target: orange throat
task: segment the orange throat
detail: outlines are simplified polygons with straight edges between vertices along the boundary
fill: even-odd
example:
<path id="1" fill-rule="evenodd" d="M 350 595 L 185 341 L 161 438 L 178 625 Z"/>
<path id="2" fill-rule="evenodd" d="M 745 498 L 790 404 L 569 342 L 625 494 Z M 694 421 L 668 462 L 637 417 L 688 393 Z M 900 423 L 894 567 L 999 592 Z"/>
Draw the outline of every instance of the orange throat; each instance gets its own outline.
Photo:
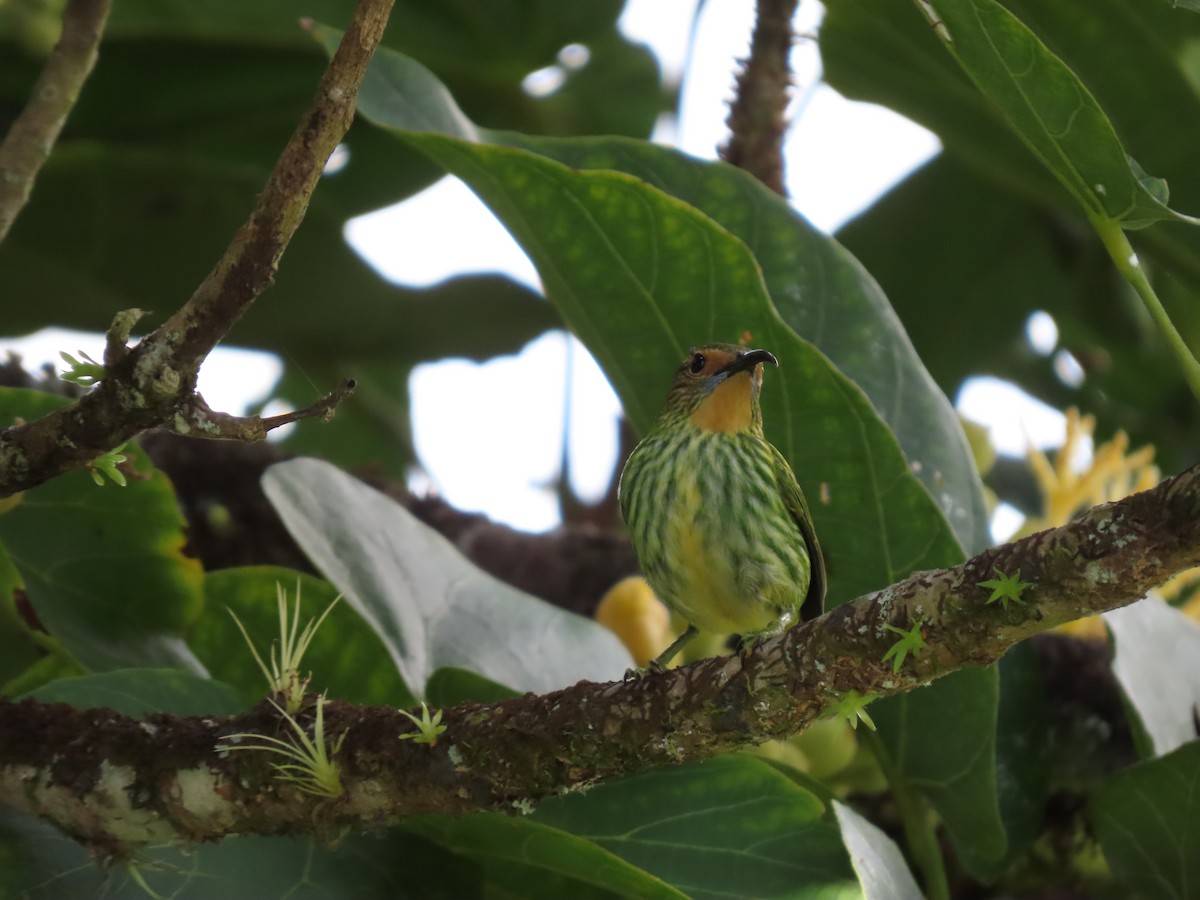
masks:
<path id="1" fill-rule="evenodd" d="M 752 398 L 756 385 L 751 384 L 751 376 L 756 383 L 761 383 L 761 366 L 756 366 L 753 376 L 748 372 L 738 372 L 716 387 L 690 416 L 691 422 L 702 431 L 728 433 L 734 433 L 748 429 L 752 423 Z"/>

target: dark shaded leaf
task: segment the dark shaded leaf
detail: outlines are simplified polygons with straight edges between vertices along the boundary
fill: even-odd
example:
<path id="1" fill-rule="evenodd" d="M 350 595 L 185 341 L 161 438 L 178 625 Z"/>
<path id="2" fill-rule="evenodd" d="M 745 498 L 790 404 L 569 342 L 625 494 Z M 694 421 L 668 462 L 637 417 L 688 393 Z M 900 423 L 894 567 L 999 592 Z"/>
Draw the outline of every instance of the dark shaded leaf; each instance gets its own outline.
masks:
<path id="1" fill-rule="evenodd" d="M 44 703 L 59 702 L 68 703 L 78 708 L 110 708 L 130 717 L 141 718 L 148 713 L 166 713 L 178 716 L 214 715 L 224 716 L 246 711 L 250 706 L 232 685 L 177 670 L 141 668 L 118 670 L 74 678 L 61 679 L 34 690 L 26 696 Z"/>
<path id="2" fill-rule="evenodd" d="M 996 726 L 1000 677 L 995 667 L 962 670 L 915 691 L 877 701 L 869 707 L 880 738 L 894 766 L 905 779 L 927 796 L 942 818 L 967 867 L 974 873 L 983 875 L 1006 854 L 1008 843 L 996 781 Z"/>
<path id="3" fill-rule="evenodd" d="M 202 668 L 180 637 L 201 611 L 203 603 L 200 564 L 184 555 L 184 521 L 170 482 L 133 443 L 123 450 L 129 461 L 121 466 L 129 482 L 125 487 L 95 484 L 86 471 L 70 472 L 23 494 L 18 505 L 0 517 L 0 538 L 25 584 L 29 600 L 42 623 L 75 659 L 91 670 L 180 666 L 202 673 Z M 0 427 L 19 417 L 34 419 L 67 402 L 61 398 L 31 390 L 0 389 Z"/>
<path id="4" fill-rule="evenodd" d="M 641 870 L 593 842 L 527 818 L 517 818 L 489 813 L 481 813 L 463 818 L 437 816 L 419 817 L 406 823 L 405 828 L 455 853 L 477 862 L 483 869 L 486 878 L 516 890 L 521 882 L 514 883 L 514 878 L 525 876 L 524 887 L 514 896 L 553 897 L 547 890 L 563 891 L 556 896 L 578 896 L 576 883 L 584 887 L 582 896 L 588 900 L 595 896 L 588 888 L 598 888 L 619 897 L 673 900 L 686 896 L 647 872 Z"/>
<path id="5" fill-rule="evenodd" d="M 859 897 L 859 890 L 837 827 L 827 819 L 823 802 L 763 761 L 747 756 L 736 756 L 643 773 L 598 785 L 585 793 L 547 799 L 532 815 L 536 821 L 581 836 L 668 882 L 691 898 Z"/>
<path id="6" fill-rule="evenodd" d="M 1200 880 L 1200 741 L 1193 740 L 1165 756 L 1139 763 L 1115 774 L 1091 801 L 1089 815 L 1107 860 L 1116 875 L 1130 888 L 1147 897 L 1188 899 L 1195 896 Z"/>
<path id="7" fill-rule="evenodd" d="M 233 837 L 184 849 L 152 848 L 141 851 L 136 862 L 137 873 L 158 896 L 187 900 L 211 900 L 215 895 L 228 900 L 260 900 L 267 897 L 287 897 L 296 900 L 328 900 L 332 897 L 362 900 L 385 897 L 401 900 L 456 900 L 479 895 L 480 867 L 414 834 L 395 829 L 380 835 L 343 837 L 333 849 L 317 838 Z M 0 809 L 0 895 L 41 900 L 93 900 L 99 896 L 116 900 L 145 900 L 147 893 L 124 865 L 102 868 L 93 863 L 85 847 L 44 822 Z"/>

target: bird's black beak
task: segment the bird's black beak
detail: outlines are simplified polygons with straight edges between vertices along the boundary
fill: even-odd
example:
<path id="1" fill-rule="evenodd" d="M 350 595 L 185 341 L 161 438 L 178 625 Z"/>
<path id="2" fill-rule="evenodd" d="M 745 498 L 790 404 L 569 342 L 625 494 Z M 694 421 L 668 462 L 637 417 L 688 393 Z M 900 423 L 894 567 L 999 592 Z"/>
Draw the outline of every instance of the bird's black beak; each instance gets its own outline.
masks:
<path id="1" fill-rule="evenodd" d="M 727 365 L 723 374 L 730 376 L 742 371 L 752 371 L 759 363 L 768 363 L 773 366 L 778 366 L 778 361 L 772 353 L 763 349 L 740 351 L 732 362 Z"/>

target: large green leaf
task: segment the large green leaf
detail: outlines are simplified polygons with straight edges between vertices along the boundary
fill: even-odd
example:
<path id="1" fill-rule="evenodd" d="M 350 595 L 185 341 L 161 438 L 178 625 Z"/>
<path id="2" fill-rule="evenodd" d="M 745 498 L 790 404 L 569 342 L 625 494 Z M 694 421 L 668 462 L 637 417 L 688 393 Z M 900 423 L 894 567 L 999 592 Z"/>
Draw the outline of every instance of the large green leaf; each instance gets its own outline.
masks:
<path id="1" fill-rule="evenodd" d="M 878 733 L 893 766 L 903 778 L 927 796 L 941 816 L 966 865 L 973 871 L 985 871 L 1006 853 L 1008 842 L 996 781 L 996 729 L 999 683 L 995 667 L 962 670 L 917 691 L 880 700 L 871 705 L 871 714 L 878 727 Z M 953 710 L 952 724 L 947 724 L 947 710 Z"/>
<path id="2" fill-rule="evenodd" d="M 409 689 L 420 698 L 432 673 L 441 666 L 467 669 L 515 690 L 545 692 L 585 679 L 600 681 L 619 678 L 633 660 L 614 635 L 602 626 L 521 592 L 480 571 L 443 538 L 389 498 L 328 464 L 314 459 L 297 459 L 272 466 L 263 477 L 263 488 L 288 529 L 316 567 L 345 594 L 346 601 L 375 629 Z"/>
<path id="3" fill-rule="evenodd" d="M 406 829 L 480 864 L 487 880 L 507 881 L 506 873 L 514 870 L 526 878 L 518 896 L 543 897 L 579 896 L 579 886 L 599 888 L 609 896 L 669 900 L 686 897 L 667 883 L 627 862 L 621 856 L 567 831 L 528 819 L 485 813 L 463 818 L 439 816 L 419 817 L 406 823 Z M 546 887 L 559 893 L 546 893 Z"/>
<path id="4" fill-rule="evenodd" d="M 299 591 L 301 626 L 320 617 L 339 594 L 329 583 L 309 575 L 277 567 L 257 566 L 228 569 L 208 573 L 205 578 L 206 611 L 187 634 L 188 644 L 214 677 L 237 687 L 243 697 L 254 702 L 268 693 L 266 681 L 230 612 L 241 622 L 264 660 L 269 660 L 271 648 L 277 648 L 281 636 L 277 602 L 277 584 L 285 590 L 290 616 Z M 316 632 L 303 659 L 301 674 L 313 676 L 309 690 L 363 705 L 412 706 L 412 697 L 389 659 L 387 651 L 373 629 L 348 605 L 339 601 Z"/>
<path id="5" fill-rule="evenodd" d="M 975 552 L 989 545 L 988 519 L 977 471 L 957 418 L 945 395 L 932 381 L 899 320 L 874 278 L 839 244 L 810 225 L 789 204 L 748 173 L 728 165 L 695 159 L 666 148 L 625 138 L 554 139 L 493 134 L 495 140 L 526 148 L 576 169 L 623 171 L 698 209 L 745 243 L 761 270 L 764 285 L 781 318 L 796 333 L 814 345 L 862 390 L 896 437 L 914 473 L 934 497 L 963 547 Z"/>
<path id="6" fill-rule="evenodd" d="M 1092 800 L 1089 811 L 1090 818 L 1106 857 L 1115 874 L 1129 887 L 1145 897 L 1186 899 L 1195 897 L 1200 883 L 1200 741 L 1193 740 L 1165 756 L 1139 763 L 1114 775 Z"/>
<path id="7" fill-rule="evenodd" d="M 837 827 L 828 820 L 823 802 L 762 760 L 746 755 L 648 772 L 599 785 L 586 792 L 547 799 L 532 813 L 535 821 L 581 836 L 670 884 L 692 898 L 820 897 L 825 898 L 861 896 Z"/>
<path id="8" fill-rule="evenodd" d="M 1150 177 L 1129 157 L 1109 120 L 1085 85 L 1065 63 L 1047 49 L 1032 31 L 995 0 L 922 0 L 919 5 L 936 24 L 935 31 L 988 100 L 995 105 L 1025 143 L 1052 172 L 1094 220 L 1118 220 L 1127 228 L 1143 227 L 1160 220 L 1188 220 L 1168 207 L 1166 183 Z"/>
<path id="9" fill-rule="evenodd" d="M 184 643 L 181 636 L 202 609 L 200 564 L 184 555 L 184 521 L 168 478 L 153 466 L 142 451 L 131 443 L 125 449 L 127 486 L 96 485 L 86 471 L 68 473 L 23 494 L 17 506 L 0 517 L 0 538 L 23 580 L 29 600 L 42 624 L 80 663 L 92 670 L 181 666 L 203 673 L 202 667 Z M 8 425 L 18 416 L 32 420 L 66 403 L 62 398 L 30 390 L 0 389 L 0 425 Z"/>

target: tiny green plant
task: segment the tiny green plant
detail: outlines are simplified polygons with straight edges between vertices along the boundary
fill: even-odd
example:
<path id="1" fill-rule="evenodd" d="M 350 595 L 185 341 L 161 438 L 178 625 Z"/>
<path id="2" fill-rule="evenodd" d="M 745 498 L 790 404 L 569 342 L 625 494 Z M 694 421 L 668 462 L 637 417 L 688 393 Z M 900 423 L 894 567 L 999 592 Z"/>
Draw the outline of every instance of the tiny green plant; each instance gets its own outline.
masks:
<path id="1" fill-rule="evenodd" d="M 336 597 L 318 618 L 309 621 L 302 631 L 299 626 L 301 599 L 301 587 L 298 579 L 294 604 L 289 614 L 287 595 L 281 584 L 276 583 L 279 626 L 278 655 L 275 641 L 269 652 L 270 666 L 262 659 L 245 627 L 233 611 L 229 612 L 250 649 L 272 692 L 282 697 L 284 711 L 293 716 L 299 709 L 312 676 L 300 676 L 301 662 L 315 634 L 341 597 Z"/>
<path id="2" fill-rule="evenodd" d="M 97 458 L 88 464 L 88 469 L 94 482 L 99 486 L 103 486 L 106 478 L 119 486 L 125 487 L 127 483 L 126 475 L 119 469 L 119 465 L 127 461 L 127 456 L 120 452 L 126 445 L 122 444 Z"/>
<path id="3" fill-rule="evenodd" d="M 996 566 L 993 570 L 997 577 L 986 581 L 979 582 L 977 586 L 990 590 L 991 594 L 985 603 L 1000 602 L 1002 607 L 1006 612 L 1010 601 L 1023 605 L 1026 601 L 1021 598 L 1027 588 L 1033 587 L 1033 583 L 1024 582 L 1020 580 L 1020 569 L 1010 575 L 1006 575 Z"/>
<path id="4" fill-rule="evenodd" d="M 431 717 L 429 708 L 423 700 L 421 705 L 422 709 L 420 717 L 403 710 L 397 710 L 403 715 L 413 722 L 419 731 L 400 735 L 400 740 L 411 740 L 415 743 L 426 744 L 432 747 L 436 745 L 438 737 L 447 730 L 447 726 L 441 724 L 442 710 L 437 710 Z"/>
<path id="5" fill-rule="evenodd" d="M 893 644 L 885 654 L 883 658 L 884 663 L 892 658 L 893 666 L 893 672 L 897 673 L 902 666 L 909 653 L 915 658 L 919 657 L 921 652 L 928 647 L 922 630 L 925 623 L 922 619 L 918 619 L 908 631 L 889 624 L 884 624 L 886 629 L 901 636 L 900 640 Z"/>
<path id="6" fill-rule="evenodd" d="M 153 890 L 147 882 L 142 872 L 142 865 L 134 859 L 125 864 L 125 870 L 131 881 L 147 895 L 155 900 L 164 900 L 163 896 Z"/>
<path id="7" fill-rule="evenodd" d="M 875 731 L 876 727 L 872 719 L 866 710 L 866 706 L 876 699 L 878 695 L 872 694 L 861 695 L 857 690 L 852 689 L 841 695 L 828 714 L 827 718 L 845 719 L 852 728 L 856 730 L 860 721 L 864 723 L 871 731 Z"/>
<path id="8" fill-rule="evenodd" d="M 223 737 L 224 742 L 248 741 L 244 743 L 225 743 L 218 748 L 223 751 L 248 750 L 274 754 L 291 761 L 271 764 L 280 780 L 294 784 L 303 792 L 317 796 L 333 798 L 343 793 L 339 766 L 333 758 L 339 751 L 348 732 L 344 732 L 331 746 L 327 741 L 324 728 L 323 709 L 327 698 L 322 695 L 317 698 L 312 738 L 294 717 L 277 704 L 272 703 L 295 733 L 294 741 L 253 733 L 239 733 Z"/>
<path id="9" fill-rule="evenodd" d="M 65 351 L 60 351 L 60 356 L 70 367 L 58 376 L 61 380 L 73 383 L 83 387 L 90 387 L 98 383 L 103 379 L 105 371 L 104 366 L 93 359 L 85 352 L 79 350 L 80 360 Z"/>

